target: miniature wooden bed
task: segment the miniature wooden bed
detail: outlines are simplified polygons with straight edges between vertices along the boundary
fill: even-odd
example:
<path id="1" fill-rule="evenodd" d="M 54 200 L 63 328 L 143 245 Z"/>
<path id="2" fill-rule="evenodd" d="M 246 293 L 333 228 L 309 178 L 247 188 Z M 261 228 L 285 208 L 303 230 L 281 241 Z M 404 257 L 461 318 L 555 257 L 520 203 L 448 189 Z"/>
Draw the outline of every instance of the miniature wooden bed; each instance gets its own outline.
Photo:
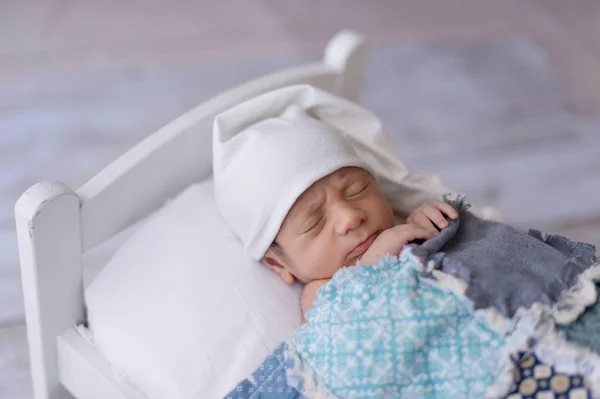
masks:
<path id="1" fill-rule="evenodd" d="M 212 125 L 215 115 L 243 101 L 267 91 L 292 84 L 307 83 L 355 101 L 359 99 L 367 57 L 365 41 L 359 34 L 348 31 L 339 32 L 328 44 L 322 61 L 270 74 L 234 88 L 199 105 L 150 135 L 108 166 L 78 189 L 71 188 L 58 181 L 42 181 L 29 188 L 17 201 L 15 209 L 34 395 L 36 399 L 96 398 L 143 399 L 144 395 L 115 378 L 107 360 L 85 339 L 77 332 L 76 325 L 85 321 L 84 287 L 82 265 L 82 255 L 146 216 L 191 183 L 202 181 L 211 174 L 212 158 Z"/>

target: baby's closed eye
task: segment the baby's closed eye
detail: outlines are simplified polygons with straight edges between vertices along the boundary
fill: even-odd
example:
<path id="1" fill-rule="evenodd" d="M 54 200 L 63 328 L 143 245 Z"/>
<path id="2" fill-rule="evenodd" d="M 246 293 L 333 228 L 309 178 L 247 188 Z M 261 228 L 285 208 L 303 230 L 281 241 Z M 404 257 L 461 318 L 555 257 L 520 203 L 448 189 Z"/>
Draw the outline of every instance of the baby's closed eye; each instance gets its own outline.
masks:
<path id="1" fill-rule="evenodd" d="M 354 197 L 366 191 L 370 184 L 370 183 L 367 182 L 366 184 L 361 182 L 359 182 L 352 184 L 347 190 L 347 196 L 350 198 Z"/>
<path id="2" fill-rule="evenodd" d="M 312 217 L 305 223 L 305 227 L 303 229 L 303 234 L 305 234 L 310 232 L 318 228 L 322 221 L 324 221 L 325 217 L 325 216 L 321 214 L 322 215 L 316 215 Z"/>

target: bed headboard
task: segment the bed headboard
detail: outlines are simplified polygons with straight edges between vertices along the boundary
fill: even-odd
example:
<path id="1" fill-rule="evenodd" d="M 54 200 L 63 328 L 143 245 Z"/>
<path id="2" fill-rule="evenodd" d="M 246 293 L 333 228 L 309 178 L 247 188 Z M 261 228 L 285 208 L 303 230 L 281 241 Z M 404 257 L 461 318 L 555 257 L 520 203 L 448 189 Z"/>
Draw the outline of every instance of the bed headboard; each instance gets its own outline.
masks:
<path id="1" fill-rule="evenodd" d="M 341 31 L 328 43 L 322 61 L 270 74 L 232 89 L 199 105 L 146 138 L 75 191 L 59 182 L 51 181 L 40 182 L 28 189 L 17 201 L 15 209 L 34 390 L 36 399 L 60 399 L 70 397 L 60 382 L 60 374 L 58 368 L 56 338 L 69 327 L 84 319 L 83 284 L 81 265 L 81 255 L 150 213 L 189 184 L 203 180 L 212 173 L 212 126 L 214 117 L 219 113 L 247 99 L 277 88 L 293 84 L 306 83 L 342 96 L 353 101 L 359 101 L 367 57 L 365 40 L 358 34 L 350 31 Z"/>
<path id="2" fill-rule="evenodd" d="M 201 104 L 165 126 L 138 144 L 77 190 L 77 194 L 81 200 L 82 244 L 84 252 L 160 206 L 165 199 L 175 194 L 191 183 L 200 181 L 212 173 L 212 125 L 215 116 L 225 110 L 252 97 L 277 88 L 298 83 L 307 83 L 355 101 L 359 98 L 362 85 L 366 56 L 364 40 L 357 34 L 345 31 L 335 36 L 326 48 L 323 61 L 268 75 L 237 87 Z"/>

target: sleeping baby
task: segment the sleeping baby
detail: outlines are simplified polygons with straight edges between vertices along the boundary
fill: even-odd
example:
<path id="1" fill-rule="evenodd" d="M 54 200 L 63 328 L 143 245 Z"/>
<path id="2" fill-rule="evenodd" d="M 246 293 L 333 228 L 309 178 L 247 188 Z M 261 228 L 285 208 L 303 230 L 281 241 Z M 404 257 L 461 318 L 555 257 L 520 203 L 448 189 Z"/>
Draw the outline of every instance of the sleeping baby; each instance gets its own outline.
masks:
<path id="1" fill-rule="evenodd" d="M 278 274 L 283 281 L 290 284 L 296 280 L 305 284 L 301 300 L 303 314 L 312 306 L 317 290 L 331 278 L 335 272 L 343 267 L 355 265 L 358 261 L 364 265 L 374 265 L 383 254 L 398 255 L 402 248 L 411 241 L 428 239 L 438 235 L 438 230 L 448 226 L 444 214 L 451 218 L 459 216 L 454 208 L 443 201 L 433 201 L 425 203 L 410 214 L 406 223 L 394 225 L 393 211 L 382 194 L 373 176 L 366 170 L 354 167 L 344 167 L 318 180 L 300 195 L 285 218 L 273 243 L 262 258 L 263 263 Z"/>
<path id="2" fill-rule="evenodd" d="M 366 119 L 370 123 L 375 116 L 355 104 L 308 86 L 292 86 L 257 97 L 215 118 L 213 143 L 215 196 L 222 216 L 235 235 L 239 237 L 250 255 L 276 273 L 287 284 L 298 282 L 304 284 L 301 303 L 303 314 L 312 306 L 317 290 L 342 268 L 360 263 L 364 265 L 376 264 L 380 256 L 390 253 L 396 255 L 411 241 L 431 239 L 448 224 L 446 217 L 455 218 L 459 216 L 452 206 L 437 200 L 415 202 L 412 194 L 412 209 L 393 209 L 389 197 L 398 203 L 397 195 L 402 194 L 402 180 L 395 184 L 374 169 L 373 164 L 358 155 L 348 135 L 349 131 L 354 130 Z M 365 151 L 366 157 L 373 159 L 372 152 Z M 409 195 L 415 190 L 410 187 L 404 191 Z M 364 142 L 357 145 L 361 148 L 369 147 Z M 384 188 L 379 181 L 387 183 Z"/>

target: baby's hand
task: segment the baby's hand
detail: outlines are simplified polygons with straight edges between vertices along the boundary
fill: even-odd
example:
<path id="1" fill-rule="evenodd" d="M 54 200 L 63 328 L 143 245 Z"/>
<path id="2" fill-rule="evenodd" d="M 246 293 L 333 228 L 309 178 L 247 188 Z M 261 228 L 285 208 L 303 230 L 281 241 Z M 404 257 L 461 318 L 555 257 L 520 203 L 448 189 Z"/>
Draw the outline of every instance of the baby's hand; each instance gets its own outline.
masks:
<path id="1" fill-rule="evenodd" d="M 382 232 L 374 241 L 369 248 L 363 255 L 359 261 L 364 265 L 372 265 L 376 264 L 381 256 L 389 253 L 393 255 L 398 255 L 404 246 L 415 240 L 432 238 L 434 234 L 426 229 L 410 224 L 404 224 L 395 226 Z"/>
<path id="2" fill-rule="evenodd" d="M 426 230 L 435 235 L 438 235 L 439 233 L 435 226 L 442 229 L 448 226 L 448 223 L 444 216 L 444 214 L 453 219 L 459 218 L 458 212 L 450 205 L 441 201 L 431 201 L 422 205 L 413 211 L 407 218 L 407 222 Z"/>

